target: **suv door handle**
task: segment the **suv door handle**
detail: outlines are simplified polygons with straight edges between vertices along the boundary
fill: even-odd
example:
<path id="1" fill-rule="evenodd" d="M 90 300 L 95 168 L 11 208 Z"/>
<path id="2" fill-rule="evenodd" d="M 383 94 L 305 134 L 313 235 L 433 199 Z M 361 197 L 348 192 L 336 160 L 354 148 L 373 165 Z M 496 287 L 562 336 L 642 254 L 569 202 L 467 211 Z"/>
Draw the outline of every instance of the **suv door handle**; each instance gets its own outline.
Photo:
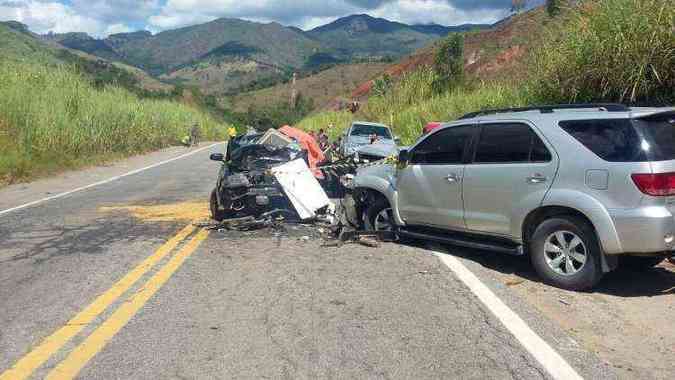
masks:
<path id="1" fill-rule="evenodd" d="M 531 184 L 538 184 L 543 183 L 548 181 L 548 178 L 544 176 L 539 174 L 536 174 L 527 178 L 527 182 Z"/>
<path id="2" fill-rule="evenodd" d="M 449 183 L 456 183 L 460 181 L 460 180 L 459 176 L 455 173 L 450 173 L 452 174 L 448 174 L 446 178 Z"/>

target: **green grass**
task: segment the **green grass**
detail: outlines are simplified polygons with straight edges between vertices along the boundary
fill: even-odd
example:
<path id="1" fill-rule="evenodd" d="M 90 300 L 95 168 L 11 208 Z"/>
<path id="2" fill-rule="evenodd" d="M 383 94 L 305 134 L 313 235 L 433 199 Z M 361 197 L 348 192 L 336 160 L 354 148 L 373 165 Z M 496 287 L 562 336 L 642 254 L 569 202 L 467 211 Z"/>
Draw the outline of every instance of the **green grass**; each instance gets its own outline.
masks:
<path id="1" fill-rule="evenodd" d="M 565 23 L 563 28 L 549 28 L 548 37 L 542 47 L 533 54 L 532 70 L 536 73 L 533 88 L 540 98 L 557 102 L 613 101 L 636 104 L 660 105 L 671 104 L 675 101 L 675 11 L 672 0 L 605 0 L 601 1 L 589 1 L 576 10 L 564 13 Z"/>
<path id="2" fill-rule="evenodd" d="M 203 113 L 186 105 L 164 100 L 140 99 L 126 90 L 111 86 L 98 89 L 88 80 L 76 73 L 72 68 L 64 66 L 52 66 L 5 61 L 0 63 L 0 182 L 9 183 L 64 169 L 77 167 L 114 158 L 140 153 L 176 144 L 187 134 L 194 123 L 199 123 L 203 139 L 223 139 L 226 133 L 226 126 L 220 125 Z"/>
<path id="3" fill-rule="evenodd" d="M 334 140 L 348 127 L 349 127 L 354 119 L 354 115 L 347 111 L 335 112 L 331 111 L 315 113 L 302 120 L 297 127 L 309 131 L 317 131 L 320 129 L 324 129 L 331 139 Z M 331 124 L 335 128 L 328 128 Z"/>

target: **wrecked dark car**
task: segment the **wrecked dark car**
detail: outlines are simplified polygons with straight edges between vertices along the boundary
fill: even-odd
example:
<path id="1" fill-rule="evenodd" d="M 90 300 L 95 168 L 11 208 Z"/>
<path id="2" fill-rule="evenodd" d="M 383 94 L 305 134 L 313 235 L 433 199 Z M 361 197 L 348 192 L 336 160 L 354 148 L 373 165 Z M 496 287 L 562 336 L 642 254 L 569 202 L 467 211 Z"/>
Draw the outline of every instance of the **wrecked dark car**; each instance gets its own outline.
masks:
<path id="1" fill-rule="evenodd" d="M 267 138 L 269 134 L 247 134 L 231 139 L 228 143 L 226 154 L 216 153 L 211 155 L 211 160 L 221 162 L 222 166 L 219 172 L 216 186 L 211 195 L 210 202 L 210 208 L 213 219 L 217 221 L 244 216 L 257 216 L 276 209 L 287 210 L 292 209 L 280 185 L 270 171 L 272 167 L 301 158 L 307 161 L 307 152 L 303 150 L 296 144 L 289 140 L 280 142 L 274 140 Z"/>

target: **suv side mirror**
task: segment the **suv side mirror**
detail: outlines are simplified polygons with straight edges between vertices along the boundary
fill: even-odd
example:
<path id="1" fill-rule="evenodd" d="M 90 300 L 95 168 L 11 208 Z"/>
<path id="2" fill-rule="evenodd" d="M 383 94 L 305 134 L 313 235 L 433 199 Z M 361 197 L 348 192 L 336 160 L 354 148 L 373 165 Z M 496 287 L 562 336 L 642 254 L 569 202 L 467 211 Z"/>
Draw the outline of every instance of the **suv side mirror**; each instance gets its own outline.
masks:
<path id="1" fill-rule="evenodd" d="M 401 165 L 403 166 L 407 165 L 410 159 L 410 154 L 409 150 L 405 149 L 404 149 L 399 152 L 398 159 L 399 165 Z"/>
<path id="2" fill-rule="evenodd" d="M 223 162 L 225 161 L 224 156 L 222 153 L 214 153 L 210 155 L 210 160 L 214 161 Z"/>

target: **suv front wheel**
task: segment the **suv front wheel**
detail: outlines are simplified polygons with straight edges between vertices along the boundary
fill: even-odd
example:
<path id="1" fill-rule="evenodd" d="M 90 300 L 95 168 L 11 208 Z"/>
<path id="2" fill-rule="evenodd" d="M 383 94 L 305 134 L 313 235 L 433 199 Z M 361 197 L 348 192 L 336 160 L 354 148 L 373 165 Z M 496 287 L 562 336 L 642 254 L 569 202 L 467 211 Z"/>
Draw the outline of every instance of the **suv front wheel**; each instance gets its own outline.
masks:
<path id="1" fill-rule="evenodd" d="M 532 263 L 537 273 L 549 284 L 569 290 L 588 290 L 597 284 L 602 277 L 601 262 L 601 249 L 593 227 L 583 219 L 572 216 L 557 216 L 542 222 L 538 227 L 530 240 L 529 252 Z"/>
<path id="2" fill-rule="evenodd" d="M 367 207 L 364 213 L 363 218 L 366 230 L 374 232 L 395 231 L 395 224 L 393 216 L 393 212 L 386 198 L 382 197 L 376 197 L 373 203 Z"/>

